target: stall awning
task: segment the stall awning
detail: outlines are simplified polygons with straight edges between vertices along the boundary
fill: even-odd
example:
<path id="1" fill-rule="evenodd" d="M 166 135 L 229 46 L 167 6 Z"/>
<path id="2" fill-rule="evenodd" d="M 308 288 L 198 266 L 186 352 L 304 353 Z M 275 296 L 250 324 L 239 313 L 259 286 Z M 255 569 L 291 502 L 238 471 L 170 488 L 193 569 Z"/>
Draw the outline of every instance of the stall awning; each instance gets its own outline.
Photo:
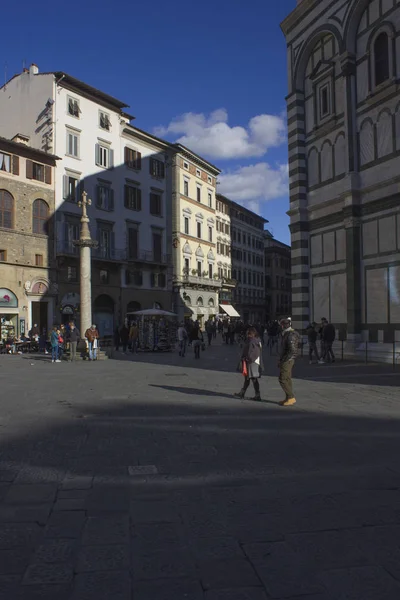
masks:
<path id="1" fill-rule="evenodd" d="M 240 317 L 240 315 L 232 305 L 224 304 L 220 304 L 220 307 L 228 316 L 233 317 Z"/>

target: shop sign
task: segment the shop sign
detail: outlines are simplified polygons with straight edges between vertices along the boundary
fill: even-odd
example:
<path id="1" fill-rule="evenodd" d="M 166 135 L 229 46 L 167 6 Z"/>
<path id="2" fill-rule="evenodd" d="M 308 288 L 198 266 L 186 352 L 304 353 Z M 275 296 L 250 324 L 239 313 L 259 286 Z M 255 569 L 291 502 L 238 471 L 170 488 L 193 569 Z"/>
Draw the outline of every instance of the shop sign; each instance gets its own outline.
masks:
<path id="1" fill-rule="evenodd" d="M 1 307 L 10 308 L 17 308 L 18 306 L 18 302 L 17 298 L 15 294 L 9 290 L 5 288 L 0 288 L 0 309 Z"/>

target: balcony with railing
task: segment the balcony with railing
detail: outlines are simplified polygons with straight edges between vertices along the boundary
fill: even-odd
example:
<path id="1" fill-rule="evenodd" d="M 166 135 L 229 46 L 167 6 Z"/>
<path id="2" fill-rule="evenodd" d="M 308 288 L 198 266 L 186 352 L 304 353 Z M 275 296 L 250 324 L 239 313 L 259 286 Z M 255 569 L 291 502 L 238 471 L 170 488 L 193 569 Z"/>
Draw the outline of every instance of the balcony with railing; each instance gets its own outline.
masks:
<path id="1" fill-rule="evenodd" d="M 140 250 L 134 252 L 127 250 L 127 258 L 128 262 L 136 262 L 149 263 L 153 264 L 166 266 L 171 264 L 171 254 L 164 254 L 152 251 Z"/>
<path id="2" fill-rule="evenodd" d="M 220 289 L 222 286 L 222 282 L 218 275 L 211 277 L 205 272 L 201 273 L 194 269 L 190 271 L 184 268 L 181 276 L 175 277 L 175 282 L 185 284 L 201 287 L 210 287 Z"/>
<path id="3" fill-rule="evenodd" d="M 129 249 L 121 249 L 110 246 L 100 244 L 97 248 L 92 249 L 92 258 L 99 260 L 122 261 L 127 261 L 131 263 L 143 263 L 161 266 L 168 266 L 171 262 L 171 255 L 165 254 L 161 254 L 150 251 L 140 250 L 136 253 L 129 252 Z M 79 256 L 79 249 L 72 240 L 58 239 L 56 247 L 58 255 L 71 256 Z"/>

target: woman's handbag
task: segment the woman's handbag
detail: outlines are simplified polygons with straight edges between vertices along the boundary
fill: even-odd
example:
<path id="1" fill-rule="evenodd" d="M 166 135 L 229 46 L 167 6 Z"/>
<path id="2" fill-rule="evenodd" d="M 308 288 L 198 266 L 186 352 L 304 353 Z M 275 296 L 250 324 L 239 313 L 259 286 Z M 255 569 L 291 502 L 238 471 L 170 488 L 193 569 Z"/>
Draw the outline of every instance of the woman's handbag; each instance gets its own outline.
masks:
<path id="1" fill-rule="evenodd" d="M 244 377 L 248 377 L 248 371 L 247 362 L 246 360 L 242 360 L 242 374 Z"/>
<path id="2" fill-rule="evenodd" d="M 202 341 L 201 347 L 202 351 L 205 351 L 206 349 L 205 343 L 203 342 Z"/>

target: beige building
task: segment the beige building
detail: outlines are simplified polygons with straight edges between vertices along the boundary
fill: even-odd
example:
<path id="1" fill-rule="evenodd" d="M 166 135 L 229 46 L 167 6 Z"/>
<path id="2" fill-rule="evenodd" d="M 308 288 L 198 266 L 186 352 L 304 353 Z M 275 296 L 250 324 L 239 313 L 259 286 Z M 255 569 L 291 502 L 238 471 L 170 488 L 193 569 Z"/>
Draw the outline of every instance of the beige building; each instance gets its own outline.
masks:
<path id="1" fill-rule="evenodd" d="M 362 340 L 376 343 L 376 348 L 392 350 L 392 343 L 400 338 L 400 205 L 399 201 L 400 127 L 399 79 L 400 75 L 400 4 L 394 0 L 320 0 L 302 0 L 282 24 L 288 47 L 289 93 L 287 99 L 289 147 L 290 207 L 292 245 L 293 313 L 295 326 L 303 330 L 308 322 L 326 317 L 347 337 L 349 347 L 362 349 Z"/>
<path id="2" fill-rule="evenodd" d="M 231 229 L 230 202 L 222 195 L 218 193 L 216 203 L 216 228 L 217 242 L 216 246 L 218 274 L 222 282 L 222 286 L 219 295 L 219 303 L 220 313 L 234 317 L 239 317 L 240 315 L 233 306 L 234 296 L 234 291 L 236 287 L 236 281 L 232 277 L 232 246 Z"/>
<path id="3" fill-rule="evenodd" d="M 180 319 L 186 318 L 199 319 L 202 323 L 219 312 L 218 308 L 219 294 L 222 284 L 218 271 L 216 251 L 216 180 L 220 170 L 180 144 L 175 146 L 176 152 L 173 158 L 172 171 L 172 225 L 174 308 Z"/>
<path id="4" fill-rule="evenodd" d="M 36 322 L 40 328 L 49 330 L 57 318 L 56 303 L 57 289 L 54 259 L 54 225 L 53 220 L 55 204 L 54 195 L 54 172 L 57 158 L 50 154 L 29 147 L 29 139 L 19 134 L 11 140 L 0 138 L 0 342 L 4 342 L 9 335 L 20 335 L 28 332 Z"/>

